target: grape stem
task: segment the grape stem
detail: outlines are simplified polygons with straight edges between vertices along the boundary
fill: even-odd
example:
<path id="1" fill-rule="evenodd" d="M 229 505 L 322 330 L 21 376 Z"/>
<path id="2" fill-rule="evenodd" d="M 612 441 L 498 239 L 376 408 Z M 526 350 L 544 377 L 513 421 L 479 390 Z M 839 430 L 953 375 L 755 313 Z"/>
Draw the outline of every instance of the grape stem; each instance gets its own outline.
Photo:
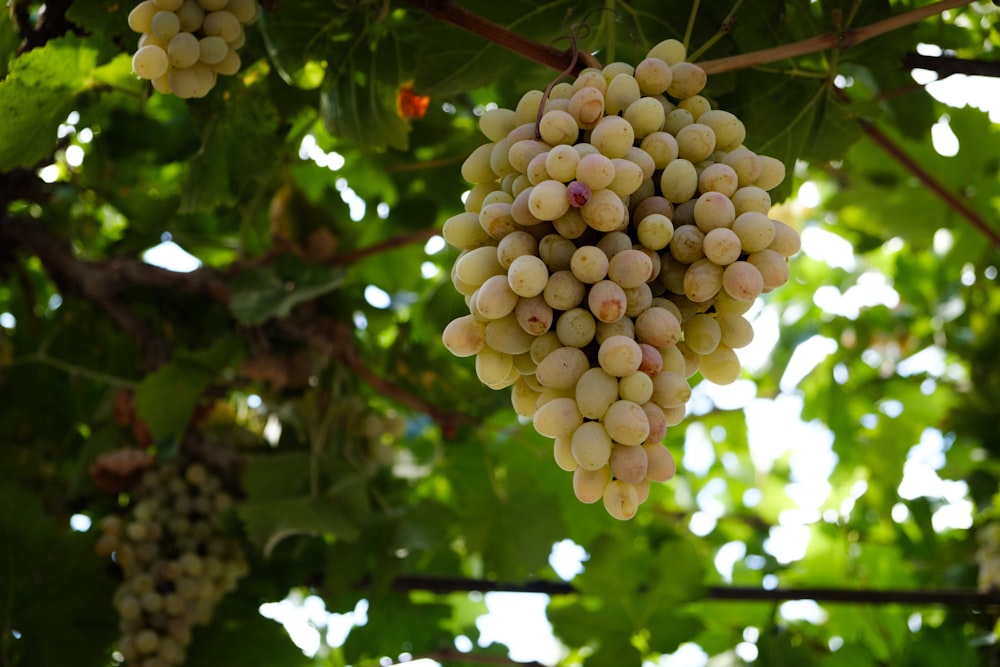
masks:
<path id="1" fill-rule="evenodd" d="M 702 69 L 708 74 L 734 71 L 758 66 L 830 49 L 846 49 L 881 35 L 941 13 L 947 10 L 971 4 L 974 0 L 941 0 L 940 2 L 917 8 L 857 29 L 848 29 L 827 33 L 793 43 L 729 57 L 706 61 L 699 63 Z"/>
<path id="2" fill-rule="evenodd" d="M 437 20 L 450 24 L 486 39 L 504 48 L 558 71 L 562 71 L 573 58 L 572 50 L 561 50 L 541 43 L 510 30 L 475 13 L 458 6 L 450 0 L 404 0 L 405 2 L 422 10 Z M 600 67 L 600 63 L 591 54 L 584 52 L 579 54 L 574 74 L 587 67 Z"/>

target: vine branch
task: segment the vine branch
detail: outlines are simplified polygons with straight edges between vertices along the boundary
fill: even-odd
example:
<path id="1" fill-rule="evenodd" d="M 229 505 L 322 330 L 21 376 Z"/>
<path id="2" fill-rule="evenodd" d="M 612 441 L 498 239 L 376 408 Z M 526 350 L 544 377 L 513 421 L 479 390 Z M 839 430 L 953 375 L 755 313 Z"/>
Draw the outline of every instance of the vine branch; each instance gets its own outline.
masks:
<path id="1" fill-rule="evenodd" d="M 794 600 L 812 600 L 818 602 L 856 604 L 897 604 L 916 605 L 939 604 L 950 606 L 969 606 L 982 607 L 1000 604 L 1000 591 L 979 592 L 972 590 L 848 589 L 813 587 L 778 589 L 768 589 L 738 586 L 710 586 L 706 588 L 705 599 L 724 601 L 761 601 L 776 602 Z M 419 590 L 442 594 L 458 592 L 503 592 L 540 593 L 550 595 L 567 595 L 579 593 L 569 582 L 537 580 L 520 584 L 497 582 L 484 579 L 409 575 L 398 577 L 393 584 L 393 589 L 400 592 Z"/>
<path id="2" fill-rule="evenodd" d="M 900 165 L 909 172 L 942 201 L 964 218 L 996 248 L 1000 250 L 1000 233 L 995 229 L 961 197 L 947 188 L 936 178 L 871 121 L 858 116 L 857 121 L 865 134 Z M 834 86 L 833 91 L 839 100 L 850 103 L 851 99 L 843 90 Z"/>
<path id="3" fill-rule="evenodd" d="M 847 49 L 881 35 L 941 13 L 947 10 L 971 4 L 974 0 L 942 0 L 938 2 L 902 13 L 857 29 L 848 29 L 827 33 L 793 43 L 739 55 L 706 61 L 699 64 L 706 74 L 720 73 L 749 68 L 830 49 Z"/>
<path id="4" fill-rule="evenodd" d="M 1000 77 L 1000 62 L 977 59 L 964 59 L 946 55 L 936 56 L 925 55 L 914 52 L 908 52 L 904 57 L 902 63 L 906 70 L 921 69 L 932 71 L 938 74 L 939 80 L 954 74 L 976 75 L 991 77 Z"/>
<path id="5" fill-rule="evenodd" d="M 477 14 L 459 6 L 450 0 L 403 0 L 407 3 L 422 10 L 437 20 L 452 25 L 483 38 L 513 52 L 558 71 L 564 70 L 573 58 L 572 50 L 561 50 L 541 43 L 510 30 Z M 587 67 L 600 67 L 600 63 L 589 53 L 581 52 L 573 73 L 575 74 Z"/>

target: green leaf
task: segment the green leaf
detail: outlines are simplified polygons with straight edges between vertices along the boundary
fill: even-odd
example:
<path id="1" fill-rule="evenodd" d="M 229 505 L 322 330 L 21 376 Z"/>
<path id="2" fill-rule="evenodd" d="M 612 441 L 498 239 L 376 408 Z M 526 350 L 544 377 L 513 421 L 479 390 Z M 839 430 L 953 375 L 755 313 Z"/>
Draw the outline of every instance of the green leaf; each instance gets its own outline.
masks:
<path id="1" fill-rule="evenodd" d="M 178 350 L 173 359 L 143 379 L 135 391 L 135 404 L 138 417 L 146 424 L 154 438 L 158 440 L 182 433 L 195 409 L 202 399 L 202 393 L 218 376 L 221 371 L 235 363 L 242 354 L 242 343 L 240 339 L 230 336 L 224 336 L 215 340 L 211 346 L 196 351 Z"/>
<path id="2" fill-rule="evenodd" d="M 106 666 L 107 649 L 116 633 L 116 625 L 110 600 L 114 581 L 103 573 L 107 564 L 94 554 L 92 534 L 70 533 L 67 522 L 59 526 L 44 510 L 38 496 L 14 483 L 0 481 L 0 578 L 0 632 L 4 636 L 2 654 L 7 664 L 52 667 L 70 664 L 91 667 Z M 17 640 L 11 640 L 12 631 L 19 633 Z"/>
<path id="3" fill-rule="evenodd" d="M 6 171 L 18 166 L 29 167 L 42 160 L 52 152 L 56 143 L 58 125 L 63 122 L 76 103 L 75 96 L 90 86 L 89 75 L 97 65 L 98 51 L 85 39 L 69 36 L 54 39 L 14 60 L 6 79 L 0 82 L 0 116 L 3 120 L 3 131 L 0 135 L 0 171 Z"/>
<path id="4" fill-rule="evenodd" d="M 260 324 L 273 317 L 280 318 L 287 316 L 295 306 L 337 289 L 342 283 L 344 274 L 340 270 L 320 265 L 308 265 L 293 255 L 283 255 L 272 265 L 248 270 L 238 275 L 232 282 L 233 293 L 230 302 L 231 313 L 243 324 L 250 325 Z"/>
<path id="5" fill-rule="evenodd" d="M 328 132 L 339 139 L 351 141 L 366 149 L 380 151 L 388 147 L 405 151 L 409 143 L 409 122 L 399 115 L 395 102 L 400 83 L 398 53 L 393 43 L 383 46 L 373 53 L 367 53 L 359 49 L 341 63 L 336 73 L 329 73 L 322 90 L 320 101 L 321 116 Z"/>

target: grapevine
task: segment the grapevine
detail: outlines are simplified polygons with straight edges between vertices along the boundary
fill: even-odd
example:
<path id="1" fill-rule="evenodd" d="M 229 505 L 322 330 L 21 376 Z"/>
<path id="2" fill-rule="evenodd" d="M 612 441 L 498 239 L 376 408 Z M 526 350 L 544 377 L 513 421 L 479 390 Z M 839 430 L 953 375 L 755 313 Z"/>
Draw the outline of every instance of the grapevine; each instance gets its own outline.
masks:
<path id="1" fill-rule="evenodd" d="M 449 218 L 442 231 L 447 243 L 462 250 L 451 271 L 453 286 L 464 296 L 470 312 L 449 322 L 442 334 L 444 345 L 456 356 L 474 356 L 478 378 L 491 389 L 510 388 L 514 410 L 552 440 L 556 464 L 573 475 L 574 494 L 583 503 L 601 502 L 614 518 L 629 520 L 649 495 L 651 481 L 668 482 L 677 467 L 664 441 L 668 428 L 683 421 L 694 374 L 719 385 L 737 380 L 742 368 L 735 351 L 753 341 L 753 326 L 744 316 L 759 295 L 785 284 L 789 276 L 788 258 L 800 249 L 799 235 L 791 226 L 770 217 L 770 191 L 785 179 L 784 163 L 746 148 L 744 123 L 701 95 L 708 79 L 702 68 L 686 61 L 686 48 L 674 39 L 658 43 L 636 67 L 622 62 L 582 70 L 575 81 L 525 93 L 514 109 L 494 108 L 481 115 L 480 128 L 487 139 L 462 165 L 462 177 L 473 185 L 465 201 L 465 212 Z"/>
<path id="2" fill-rule="evenodd" d="M 143 667 L 166 667 L 183 664 L 193 626 L 206 623 L 211 619 L 215 605 L 248 570 L 238 543 L 224 534 L 216 522 L 219 513 L 231 506 L 232 499 L 223 488 L 221 480 L 203 464 L 196 462 L 182 466 L 170 463 L 148 469 L 131 494 L 131 501 L 127 516 L 109 515 L 103 519 L 97 549 L 101 555 L 112 555 L 124 577 L 112 599 L 120 620 L 119 654 L 127 664 Z"/>
<path id="3" fill-rule="evenodd" d="M 244 26 L 255 22 L 258 16 L 257 0 L 144 0 L 129 13 L 128 22 L 131 29 L 141 34 L 132 62 L 134 72 L 143 79 L 151 80 L 156 91 L 167 94 L 172 93 L 181 98 L 197 98 L 205 96 L 214 86 L 218 75 L 234 75 L 239 71 L 241 63 L 237 51 L 245 42 Z"/>

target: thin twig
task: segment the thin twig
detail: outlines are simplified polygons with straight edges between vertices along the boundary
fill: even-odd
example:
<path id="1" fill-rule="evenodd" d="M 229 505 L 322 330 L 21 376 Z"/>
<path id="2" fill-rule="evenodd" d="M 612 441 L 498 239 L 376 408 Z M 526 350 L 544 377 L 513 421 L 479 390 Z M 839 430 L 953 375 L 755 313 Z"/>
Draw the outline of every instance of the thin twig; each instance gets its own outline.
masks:
<path id="1" fill-rule="evenodd" d="M 360 261 L 374 255 L 390 250 L 414 243 L 424 242 L 441 233 L 440 229 L 432 228 L 407 234 L 403 234 L 391 237 L 381 242 L 368 246 L 333 256 L 326 261 L 327 266 L 342 266 Z"/>
<path id="2" fill-rule="evenodd" d="M 571 51 L 563 51 L 536 41 L 510 30 L 479 15 L 463 8 L 448 0 L 404 0 L 405 2 L 426 12 L 437 20 L 450 24 L 477 35 L 504 48 L 558 71 L 563 70 L 572 57 Z M 589 53 L 584 52 L 580 54 L 575 74 L 587 67 L 600 67 L 600 63 Z"/>
<path id="3" fill-rule="evenodd" d="M 749 68 L 830 49 L 846 49 L 881 35 L 941 13 L 947 10 L 970 4 L 975 0 L 943 0 L 939 2 L 914 9 L 860 28 L 828 33 L 797 42 L 730 57 L 706 61 L 698 64 L 708 74 L 726 72 Z"/>
<path id="4" fill-rule="evenodd" d="M 857 604 L 903 604 L 914 605 L 941 604 L 951 606 L 965 606 L 982 607 L 1000 604 L 1000 591 L 981 592 L 972 590 L 857 589 L 812 587 L 777 589 L 736 586 L 710 586 L 705 589 L 704 599 L 726 601 L 761 601 L 774 602 L 792 600 L 813 600 L 819 602 Z M 392 588 L 397 591 L 422 590 L 440 594 L 459 592 L 505 592 L 538 593 L 550 595 L 567 595 L 579 593 L 570 582 L 535 580 L 518 584 L 471 578 L 405 575 L 395 578 Z"/>
<path id="5" fill-rule="evenodd" d="M 694 62 L 706 51 L 720 39 L 731 31 L 736 22 L 736 14 L 743 0 L 736 0 L 730 11 L 724 19 L 716 33 L 696 50 L 688 55 L 688 60 Z"/>

